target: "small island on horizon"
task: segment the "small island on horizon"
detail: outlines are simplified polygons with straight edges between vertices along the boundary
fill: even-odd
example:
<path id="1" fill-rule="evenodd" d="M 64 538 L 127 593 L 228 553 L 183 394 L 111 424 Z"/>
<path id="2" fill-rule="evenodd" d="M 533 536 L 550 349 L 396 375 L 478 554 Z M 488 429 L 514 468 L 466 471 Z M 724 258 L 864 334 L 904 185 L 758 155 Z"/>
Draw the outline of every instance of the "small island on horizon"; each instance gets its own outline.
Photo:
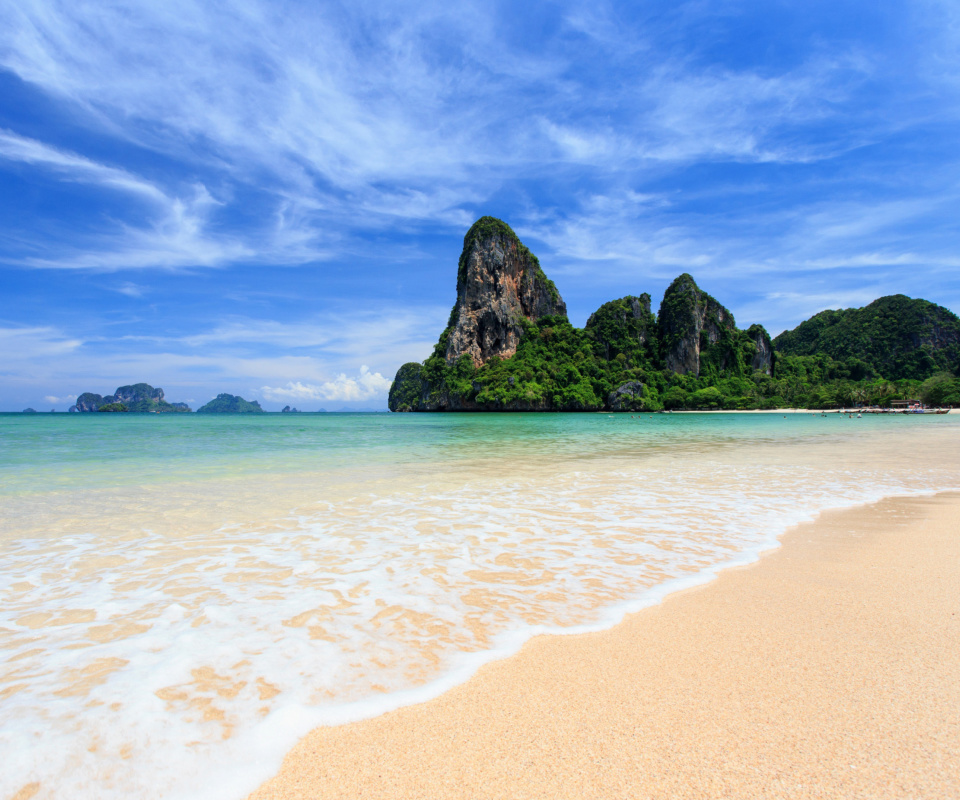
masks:
<path id="1" fill-rule="evenodd" d="M 191 413 L 192 409 L 184 402 L 171 403 L 164 400 L 164 390 L 145 383 L 138 383 L 119 387 L 112 395 L 102 396 L 95 393 L 85 392 L 78 396 L 76 404 L 70 407 L 69 411 L 82 413 L 99 412 L 180 413 Z M 265 413 L 258 401 L 247 401 L 243 397 L 222 393 L 199 408 L 196 413 Z M 284 411 L 290 411 L 289 405 Z"/>
<path id="2" fill-rule="evenodd" d="M 569 323 L 564 301 L 536 258 L 504 221 L 488 216 L 478 219 L 466 234 L 458 265 L 456 302 L 433 353 L 423 363 L 411 362 L 399 367 L 387 400 L 391 411 L 632 411 L 805 408 L 818 409 L 864 405 L 888 406 L 895 401 L 918 397 L 930 405 L 960 405 L 960 317 L 929 301 L 898 295 L 883 297 L 863 308 L 824 311 L 772 339 L 761 324 L 739 329 L 730 310 L 700 288 L 690 274 L 681 274 L 668 286 L 657 314 L 652 312 L 650 295 L 627 296 L 602 305 L 580 330 Z"/>
<path id="3" fill-rule="evenodd" d="M 194 413 L 187 403 L 179 402 L 171 403 L 165 400 L 163 389 L 146 383 L 139 383 L 118 387 L 113 394 L 104 396 L 86 391 L 77 397 L 77 403 L 68 408 L 71 413 L 113 412 L 140 413 Z M 267 413 L 256 400 L 248 401 L 239 396 L 226 393 L 221 393 L 194 412 L 208 414 Z M 287 405 L 279 413 L 304 413 L 297 409 Z M 26 408 L 22 413 L 38 413 L 32 408 Z M 315 413 L 326 413 L 326 409 L 322 408 Z"/>

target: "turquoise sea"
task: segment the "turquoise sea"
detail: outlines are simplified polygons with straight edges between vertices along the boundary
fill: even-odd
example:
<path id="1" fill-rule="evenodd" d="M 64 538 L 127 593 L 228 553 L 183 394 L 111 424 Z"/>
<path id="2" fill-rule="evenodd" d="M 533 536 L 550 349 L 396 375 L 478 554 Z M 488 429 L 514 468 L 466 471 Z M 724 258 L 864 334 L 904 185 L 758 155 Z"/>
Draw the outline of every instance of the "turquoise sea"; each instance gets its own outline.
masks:
<path id="1" fill-rule="evenodd" d="M 807 414 L 530 414 L 0 415 L 0 753 L 0 797 L 14 796 L 26 783 L 39 783 L 38 797 L 241 798 L 276 770 L 285 752 L 311 727 L 359 719 L 435 695 L 467 677 L 483 662 L 510 654 L 534 634 L 603 628 L 674 589 L 707 580 L 725 565 L 750 562 L 790 527 L 829 509 L 874 502 L 882 497 L 960 489 L 960 416 L 855 416 Z"/>

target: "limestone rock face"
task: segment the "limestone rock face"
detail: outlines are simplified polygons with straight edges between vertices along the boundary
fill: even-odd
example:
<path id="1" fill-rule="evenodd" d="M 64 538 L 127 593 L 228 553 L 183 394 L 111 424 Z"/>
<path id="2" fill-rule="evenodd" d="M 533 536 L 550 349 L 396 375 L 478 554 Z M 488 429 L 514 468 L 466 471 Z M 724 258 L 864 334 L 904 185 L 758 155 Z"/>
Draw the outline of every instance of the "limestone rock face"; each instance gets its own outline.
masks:
<path id="1" fill-rule="evenodd" d="M 388 406 L 390 410 L 399 412 L 421 410 L 422 404 L 422 398 L 428 388 L 422 377 L 422 365 L 416 362 L 409 362 L 400 367 L 390 388 L 388 398 Z"/>
<path id="2" fill-rule="evenodd" d="M 774 353 L 774 347 L 771 338 L 765 328 L 760 325 L 753 325 L 747 330 L 747 334 L 755 343 L 757 350 L 751 361 L 751 368 L 756 371 L 761 371 L 768 375 L 772 375 L 773 371 Z"/>
<path id="3" fill-rule="evenodd" d="M 700 289 L 689 274 L 684 273 L 674 280 L 665 293 L 660 309 L 658 320 L 663 361 L 665 368 L 678 373 L 699 376 L 701 363 L 701 351 L 720 341 L 725 332 L 736 332 L 734 316 L 715 299 Z"/>
<path id="4" fill-rule="evenodd" d="M 139 383 L 137 384 L 129 385 L 118 387 L 113 396 L 114 398 L 113 402 L 123 403 L 128 405 L 140 403 L 145 403 L 149 405 L 163 402 L 164 398 L 164 391 L 160 388 L 155 388 L 145 383 Z"/>
<path id="5" fill-rule="evenodd" d="M 638 381 L 630 381 L 623 384 L 608 395 L 607 404 L 610 410 L 615 411 L 642 410 L 643 406 L 642 395 L 644 385 Z"/>
<path id="6" fill-rule="evenodd" d="M 484 364 L 494 355 L 507 359 L 515 353 L 523 328 L 523 319 L 535 321 L 548 315 L 566 316 L 566 307 L 553 282 L 546 278 L 535 256 L 526 248 L 508 225 L 491 217 L 482 217 L 468 230 L 459 263 L 456 304 L 451 314 L 444 356 L 449 364 L 468 354 L 476 367 Z"/>
<path id="7" fill-rule="evenodd" d="M 115 399 L 111 395 L 106 398 L 96 393 L 84 392 L 77 398 L 76 407 L 79 412 L 95 412 L 102 405 L 111 402 Z"/>
<path id="8" fill-rule="evenodd" d="M 190 412 L 189 406 L 184 403 L 168 403 L 164 398 L 164 392 L 162 388 L 156 388 L 144 382 L 118 387 L 114 394 L 105 396 L 89 392 L 84 392 L 78 397 L 75 405 L 69 410 L 80 412 L 96 412 L 104 405 L 119 404 L 125 405 L 130 412 L 150 412 L 154 411 L 167 412 L 173 411 L 180 412 Z"/>

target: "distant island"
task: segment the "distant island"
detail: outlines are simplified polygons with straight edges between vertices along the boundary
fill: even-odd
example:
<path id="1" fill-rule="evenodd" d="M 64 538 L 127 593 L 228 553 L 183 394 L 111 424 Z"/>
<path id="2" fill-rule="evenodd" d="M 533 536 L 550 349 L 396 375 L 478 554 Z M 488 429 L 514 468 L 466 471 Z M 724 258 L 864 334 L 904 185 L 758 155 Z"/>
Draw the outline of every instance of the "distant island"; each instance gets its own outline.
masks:
<path id="1" fill-rule="evenodd" d="M 150 412 L 163 413 L 170 412 L 189 413 L 192 409 L 185 403 L 169 403 L 164 398 L 164 390 L 145 383 L 138 383 L 120 387 L 111 395 L 102 396 L 94 393 L 85 392 L 78 397 L 76 404 L 70 407 L 69 411 L 82 413 L 97 412 Z M 243 397 L 222 393 L 198 409 L 196 413 L 266 413 L 257 400 L 247 401 Z M 282 409 L 282 413 L 301 413 L 298 409 L 287 406 Z M 36 413 L 34 409 L 28 408 L 22 413 Z"/>
<path id="2" fill-rule="evenodd" d="M 70 412 L 152 412 L 163 413 L 170 412 L 189 413 L 192 409 L 185 403 L 169 403 L 164 398 L 164 390 L 145 383 L 139 383 L 120 387 L 111 395 L 103 396 L 94 393 L 86 392 L 79 396 L 75 405 L 70 408 Z M 265 413 L 257 401 L 248 401 L 238 396 L 223 393 L 197 410 L 197 413 Z"/>
<path id="3" fill-rule="evenodd" d="M 196 413 L 265 413 L 257 401 L 248 401 L 239 396 L 236 396 L 225 393 L 220 393 L 217 397 L 198 409 Z"/>
<path id="4" fill-rule="evenodd" d="M 112 395 L 103 396 L 93 393 L 85 392 L 78 396 L 76 404 L 69 409 L 72 412 L 91 412 L 106 411 L 182 413 L 192 411 L 186 403 L 170 403 L 165 401 L 163 389 L 153 387 L 144 382 L 131 385 L 118 387 Z"/>
<path id="5" fill-rule="evenodd" d="M 399 367 L 387 400 L 391 411 L 657 411 L 665 409 L 767 409 L 797 407 L 818 409 L 863 404 L 890 405 L 894 400 L 920 398 L 933 405 L 960 405 L 960 319 L 946 308 L 902 295 L 882 297 L 864 308 L 822 312 L 773 340 L 760 324 L 738 329 L 733 314 L 685 273 L 670 283 L 657 314 L 652 313 L 650 294 L 629 296 L 603 304 L 580 330 L 569 323 L 563 299 L 534 256 L 505 222 L 484 216 L 467 231 L 457 270 L 457 300 L 431 357 Z"/>

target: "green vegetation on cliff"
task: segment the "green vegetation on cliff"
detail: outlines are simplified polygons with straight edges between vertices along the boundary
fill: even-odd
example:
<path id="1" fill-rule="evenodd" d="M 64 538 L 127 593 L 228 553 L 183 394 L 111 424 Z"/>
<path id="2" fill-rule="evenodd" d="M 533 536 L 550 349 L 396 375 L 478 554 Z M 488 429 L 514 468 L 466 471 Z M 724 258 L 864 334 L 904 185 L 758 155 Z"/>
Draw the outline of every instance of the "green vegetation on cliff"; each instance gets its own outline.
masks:
<path id="1" fill-rule="evenodd" d="M 622 355 L 621 362 L 648 369 L 655 368 L 659 362 L 657 331 L 657 319 L 650 309 L 650 295 L 645 293 L 637 297 L 629 296 L 606 303 L 590 316 L 584 330 L 593 343 L 593 352 L 596 358 L 606 361 L 616 360 Z"/>
<path id="2" fill-rule="evenodd" d="M 258 401 L 247 401 L 241 397 L 232 395 L 225 393 L 220 393 L 217 397 L 198 409 L 196 413 L 265 413 L 260 406 Z"/>
<path id="3" fill-rule="evenodd" d="M 97 408 L 97 412 L 129 412 L 130 410 L 127 406 L 122 403 L 113 402 L 101 405 Z"/>
<path id="4" fill-rule="evenodd" d="M 739 330 L 730 311 L 698 287 L 692 276 L 684 273 L 667 288 L 657 316 L 651 311 L 649 295 L 629 296 L 601 305 L 582 330 L 572 326 L 565 316 L 552 315 L 516 320 L 522 331 L 514 353 L 486 357 L 478 367 L 469 355 L 449 356 L 448 343 L 460 310 L 460 298 L 431 356 L 422 363 L 407 363 L 399 369 L 389 395 L 390 410 L 611 410 L 827 408 L 865 404 L 885 406 L 897 399 L 919 398 L 932 405 L 960 405 L 960 320 L 945 308 L 899 295 L 880 299 L 863 309 L 823 312 L 773 341 L 760 324 Z M 480 274 L 494 274 L 501 268 L 495 240 L 507 239 L 529 253 L 506 223 L 484 216 L 467 232 L 459 265 L 457 293 L 465 280 L 471 252 L 481 253 Z M 475 297 L 472 314 L 481 315 L 501 301 L 496 282 L 487 297 Z"/>
<path id="5" fill-rule="evenodd" d="M 82 412 L 92 412 L 101 410 L 103 406 L 120 404 L 124 406 L 124 411 L 135 412 L 190 412 L 190 408 L 184 403 L 170 403 L 165 400 L 163 389 L 154 387 L 145 383 L 138 383 L 118 387 L 113 395 L 102 396 L 98 394 L 87 392 L 80 394 L 73 409 Z"/>
<path id="6" fill-rule="evenodd" d="M 527 323 L 516 353 L 509 359 L 494 357 L 477 369 L 467 356 L 450 365 L 444 360 L 442 342 L 422 365 L 413 363 L 402 366 L 391 390 L 390 407 L 395 410 L 412 410 L 425 407 L 457 409 L 542 410 L 594 410 L 604 407 L 609 394 L 627 382 L 656 377 L 649 369 L 650 349 L 642 344 L 627 348 L 636 329 L 632 322 L 618 324 L 612 319 L 603 319 L 604 330 L 616 329 L 622 349 L 606 357 L 604 345 L 593 330 L 574 328 L 565 317 L 544 317 L 537 323 Z M 661 409 L 656 390 L 645 392 L 635 407 L 650 410 Z"/>
<path id="7" fill-rule="evenodd" d="M 864 376 L 882 376 L 890 380 L 922 380 L 939 371 L 960 372 L 960 320 L 948 310 L 927 301 L 898 294 L 878 299 L 864 308 L 826 311 L 820 312 L 791 331 L 780 334 L 774 341 L 777 350 L 786 355 L 803 356 L 826 355 L 835 360 L 849 362 L 855 358 Z"/>

